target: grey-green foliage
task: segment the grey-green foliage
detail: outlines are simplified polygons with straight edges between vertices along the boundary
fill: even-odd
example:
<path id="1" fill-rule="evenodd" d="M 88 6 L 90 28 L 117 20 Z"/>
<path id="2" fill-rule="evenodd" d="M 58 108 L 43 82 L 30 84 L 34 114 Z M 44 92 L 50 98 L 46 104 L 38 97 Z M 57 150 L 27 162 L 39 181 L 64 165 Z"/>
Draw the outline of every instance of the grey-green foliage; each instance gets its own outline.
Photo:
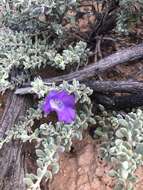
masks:
<path id="1" fill-rule="evenodd" d="M 69 1 L 63 0 L 59 1 L 55 0 L 42 0 L 44 1 L 36 0 L 21 0 L 23 1 L 15 0 L 2 0 L 0 5 L 2 10 L 0 17 L 1 24 L 0 33 L 0 91 L 2 92 L 9 88 L 13 89 L 15 86 L 20 85 L 24 82 L 31 79 L 32 71 L 36 69 L 43 68 L 47 66 L 51 66 L 57 69 L 63 70 L 73 65 L 78 68 L 79 66 L 87 63 L 88 50 L 86 43 L 82 41 L 78 41 L 70 44 L 67 39 L 68 30 L 63 27 L 63 20 L 68 10 L 72 9 L 76 5 L 76 1 Z"/>
<path id="2" fill-rule="evenodd" d="M 31 129 L 34 124 L 35 119 L 36 120 L 40 120 L 42 117 L 42 113 L 41 109 L 35 109 L 31 107 L 27 112 L 25 116 L 21 116 L 20 120 L 18 122 L 13 128 L 6 132 L 6 138 L 3 139 L 2 137 L 0 140 L 0 148 L 2 148 L 3 144 L 9 142 L 12 138 L 17 139 L 18 139 L 22 137 L 22 141 L 25 142 L 27 141 L 31 142 L 33 140 L 37 138 L 37 132 L 38 132 L 36 129 L 33 133 Z"/>
<path id="3" fill-rule="evenodd" d="M 50 32 L 55 30 L 53 26 L 61 27 L 62 21 L 68 10 L 76 6 L 76 0 L 75 1 L 71 0 L 10 0 L 12 1 L 6 0 L 2 0 L 1 5 L 4 11 L 2 15 L 2 23 L 3 23 L 13 29 L 17 30 L 19 29 L 23 31 L 32 32 L 50 29 Z"/>
<path id="4" fill-rule="evenodd" d="M 80 41 L 63 44 L 66 39 L 65 31 L 62 25 L 62 20 L 69 8 L 75 5 L 76 1 L 71 1 L 33 0 L 29 1 L 25 0 L 1 0 L 1 6 L 2 10 L 0 21 L 1 28 L 0 29 L 0 92 L 3 92 L 7 89 L 13 89 L 24 82 L 31 81 L 32 72 L 36 69 L 43 68 L 50 69 L 50 66 L 64 70 L 65 68 L 74 65 L 78 68 L 81 65 L 86 64 L 88 51 L 85 42 Z M 0 140 L 0 148 L 2 148 L 3 144 L 8 142 L 12 139 L 20 139 L 23 143 L 32 141 L 36 142 L 35 150 L 37 157 L 37 174 L 27 174 L 25 181 L 29 189 L 34 190 L 40 189 L 40 184 L 43 179 L 51 179 L 52 175 L 58 172 L 59 168 L 58 159 L 60 152 L 69 151 L 71 147 L 73 139 L 82 139 L 82 131 L 87 128 L 89 123 L 95 123 L 95 120 L 91 117 L 93 116 L 91 111 L 92 107 L 91 101 L 89 97 L 91 95 L 92 91 L 87 87 L 74 80 L 72 84 L 65 82 L 58 86 L 54 84 L 45 85 L 39 77 L 38 79 L 32 82 L 32 89 L 41 99 L 39 101 L 39 106 L 36 110 L 32 108 L 28 110 L 26 115 L 22 117 L 14 127 L 6 133 L 6 138 Z M 75 121 L 68 125 L 50 120 L 38 126 L 33 127 L 35 120 L 40 120 L 43 116 L 41 107 L 44 97 L 53 89 L 61 90 L 64 89 L 70 93 L 75 94 L 77 107 L 78 107 Z"/>
<path id="5" fill-rule="evenodd" d="M 113 168 L 110 172 L 110 175 L 117 178 L 117 182 L 115 188 L 120 190 L 129 189 L 127 190 L 133 189 L 133 185 L 136 180 L 136 176 L 134 175 L 135 171 L 139 166 L 143 164 L 143 113 L 141 109 L 137 109 L 136 111 L 129 113 L 107 113 L 103 108 L 102 115 L 103 116 L 98 116 L 96 117 L 97 125 L 99 126 L 95 132 L 95 137 L 99 136 L 103 138 L 103 142 L 101 146 L 101 153 L 102 157 L 109 161 L 112 164 Z"/>
<path id="6" fill-rule="evenodd" d="M 75 10 L 78 2 L 74 0 L 1 0 L 0 5 L 3 11 L 0 16 L 0 25 L 4 29 L 0 28 L 0 91 L 4 91 L 8 88 L 14 88 L 26 80 L 30 80 L 30 74 L 27 79 L 27 74 L 35 69 L 48 66 L 64 70 L 67 66 L 80 65 L 86 64 L 88 52 L 85 42 L 80 41 L 72 43 L 67 43 L 67 38 L 68 30 L 63 27 L 63 21 L 69 9 Z M 36 190 L 40 189 L 40 184 L 43 179 L 51 179 L 53 174 L 57 173 L 59 169 L 58 160 L 61 152 L 69 151 L 71 147 L 73 138 L 81 139 L 83 130 L 87 128 L 90 123 L 95 123 L 91 110 L 92 104 L 89 97 L 92 93 L 90 89 L 74 80 L 72 84 L 65 82 L 58 86 L 53 83 L 45 86 L 41 79 L 39 78 L 32 82 L 32 90 L 41 98 L 39 102 L 39 108 L 35 109 L 31 108 L 27 113 L 7 134 L 6 139 L 0 139 L 0 148 L 5 143 L 9 142 L 12 138 L 16 139 L 20 139 L 24 142 L 31 141 L 37 142 L 35 149 L 37 157 L 37 174 L 27 174 L 25 180 L 29 190 Z M 100 127 L 95 131 L 95 136 L 101 136 L 104 142 L 101 149 L 103 157 L 115 164 L 115 170 L 111 171 L 112 176 L 116 176 L 118 179 L 117 189 L 131 189 L 134 178 L 134 172 L 138 165 L 142 164 L 142 142 L 143 136 L 142 132 L 143 114 L 139 109 L 136 113 L 131 113 L 123 116 L 115 113 L 110 114 L 103 110 L 102 115 L 95 117 Z M 40 108 L 44 97 L 53 89 L 60 90 L 64 89 L 70 93 L 74 93 L 76 98 L 77 108 L 77 115 L 76 119 L 72 124 L 66 125 L 62 123 L 49 121 L 47 123 L 43 123 L 39 126 L 33 127 L 35 119 L 40 120 L 43 116 Z M 131 9 L 128 10 L 129 6 L 134 2 L 130 0 L 120 0 L 121 13 L 119 13 L 117 27 L 119 31 L 124 31 L 128 26 L 128 20 L 132 14 Z M 137 1 L 142 4 L 142 0 Z M 12 73 L 18 71 L 13 75 Z M 20 69 L 20 75 L 18 73 Z"/>
<path id="7" fill-rule="evenodd" d="M 117 26 L 116 28 L 119 33 L 129 34 L 128 33 L 129 31 L 131 26 L 133 26 L 140 20 L 143 15 L 143 0 L 119 0 L 119 3 L 120 9 L 118 13 L 117 22 Z"/>
<path id="8" fill-rule="evenodd" d="M 37 142 L 35 149 L 37 157 L 37 166 L 38 166 L 36 175 L 31 173 L 26 175 L 25 181 L 27 185 L 29 190 L 40 190 L 40 184 L 43 179 L 47 180 L 52 178 L 52 176 L 58 172 L 60 167 L 58 163 L 59 157 L 62 152 L 71 150 L 72 141 L 75 139 L 82 140 L 82 134 L 83 130 L 87 128 L 89 124 L 95 124 L 95 120 L 93 118 L 91 101 L 89 97 L 92 93 L 92 90 L 84 85 L 79 83 L 79 82 L 74 80 L 71 85 L 64 81 L 60 86 L 55 86 L 55 84 L 47 86 L 43 83 L 41 79 L 37 79 L 32 82 L 33 90 L 40 97 L 38 109 L 34 109 L 32 108 L 28 110 L 26 116 L 22 117 L 20 121 L 13 127 L 13 129 L 7 132 L 7 136 L 5 139 L 1 139 L 1 148 L 4 143 L 8 142 L 12 139 L 19 139 L 25 142 L 32 142 L 33 140 Z M 40 120 L 43 116 L 41 109 L 41 106 L 43 102 L 43 98 L 53 89 L 60 90 L 65 90 L 75 95 L 77 107 L 76 114 L 76 120 L 69 124 L 65 124 L 61 122 L 55 122 L 50 120 L 45 123 L 43 123 L 38 126 L 33 127 L 35 119 Z"/>
<path id="9" fill-rule="evenodd" d="M 54 67 L 59 68 L 64 70 L 67 64 L 68 65 L 77 64 L 81 63 L 85 63 L 87 58 L 86 49 L 86 43 L 80 41 L 74 46 L 70 45 L 68 49 L 63 50 L 61 54 L 57 52 L 57 51 L 52 43 L 51 46 L 48 41 L 45 39 L 46 40 L 41 40 L 37 38 L 36 38 L 34 43 L 33 43 L 31 38 L 28 34 L 21 32 L 14 32 L 10 30 L 6 29 L 6 30 L 2 29 L 0 33 L 0 49 L 1 53 L 0 55 L 1 65 L 8 69 L 10 71 L 13 66 L 25 69 L 33 69 L 37 68 L 44 67 L 47 65 L 50 65 Z"/>
<path id="10" fill-rule="evenodd" d="M 56 0 L 2 0 L 0 5 L 2 10 L 3 10 L 0 16 L 0 83 L 0 92 L 3 92 L 7 89 L 13 89 L 24 82 L 30 81 L 33 76 L 32 73 L 35 69 L 43 68 L 50 69 L 51 66 L 55 68 L 64 70 L 67 66 L 77 68 L 81 65 L 86 64 L 88 52 L 86 42 L 78 41 L 70 43 L 66 38 L 66 32 L 62 24 L 63 19 L 69 9 L 76 5 L 76 1 Z M 58 172 L 59 168 L 58 159 L 61 152 L 70 150 L 73 139 L 81 139 L 83 130 L 87 128 L 90 123 L 95 123 L 91 109 L 92 109 L 92 104 L 89 97 L 93 91 L 87 87 L 74 80 L 72 84 L 65 82 L 58 86 L 54 84 L 45 85 L 40 78 L 39 78 L 32 82 L 32 90 L 41 98 L 39 101 L 39 107 L 36 109 L 32 108 L 28 110 L 26 115 L 22 117 L 14 127 L 6 133 L 6 138 L 0 140 L 0 148 L 2 148 L 3 144 L 8 142 L 12 139 L 20 139 L 23 143 L 27 142 L 36 142 L 35 150 L 37 157 L 37 166 L 38 166 L 36 174 L 27 174 L 25 181 L 29 190 L 39 190 L 41 181 L 51 179 L 52 175 Z M 43 123 L 39 126 L 33 126 L 35 120 L 40 120 L 43 116 L 41 108 L 41 105 L 45 96 L 53 89 L 61 90 L 64 89 L 70 93 L 75 94 L 77 107 L 76 121 L 68 125 L 66 124 L 50 120 L 47 121 L 47 123 Z"/>
<path id="11" fill-rule="evenodd" d="M 32 40 L 28 34 L 21 32 L 14 32 L 8 29 L 2 29 L 0 33 L 0 87 L 0 91 L 3 91 L 8 88 L 12 88 L 19 84 L 20 83 L 24 82 L 24 76 L 18 77 L 18 73 L 17 71 L 17 75 L 14 77 L 9 78 L 10 74 L 13 70 L 18 68 L 21 72 L 26 73 L 26 71 L 42 68 L 46 67 L 47 65 L 64 70 L 66 66 L 75 65 L 80 65 L 85 64 L 87 60 L 87 56 L 86 43 L 79 41 L 74 47 L 70 45 L 68 49 L 64 49 L 62 53 L 58 53 L 53 44 L 48 44 L 47 40 L 41 40 L 37 38 L 35 39 L 35 43 L 32 42 Z"/>

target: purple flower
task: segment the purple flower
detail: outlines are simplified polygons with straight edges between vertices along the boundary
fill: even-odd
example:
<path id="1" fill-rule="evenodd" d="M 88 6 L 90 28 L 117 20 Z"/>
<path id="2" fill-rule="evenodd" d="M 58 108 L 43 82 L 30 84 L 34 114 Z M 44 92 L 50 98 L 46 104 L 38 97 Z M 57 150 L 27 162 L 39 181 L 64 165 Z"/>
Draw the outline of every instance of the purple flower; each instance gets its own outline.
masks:
<path id="1" fill-rule="evenodd" d="M 70 123 L 75 120 L 76 115 L 75 106 L 75 99 L 74 95 L 71 95 L 66 92 L 68 91 L 58 91 L 54 90 L 50 92 L 49 92 L 48 96 L 45 99 L 43 106 L 43 111 L 48 114 L 51 112 L 55 111 L 57 114 L 59 122 L 60 121 L 66 123 Z"/>

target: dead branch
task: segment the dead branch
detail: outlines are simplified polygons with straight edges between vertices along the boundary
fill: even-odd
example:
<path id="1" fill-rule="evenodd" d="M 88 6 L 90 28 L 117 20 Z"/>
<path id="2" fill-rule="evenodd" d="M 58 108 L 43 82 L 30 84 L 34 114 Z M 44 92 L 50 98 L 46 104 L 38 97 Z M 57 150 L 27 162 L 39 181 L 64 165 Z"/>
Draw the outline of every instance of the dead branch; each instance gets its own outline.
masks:
<path id="1" fill-rule="evenodd" d="M 127 109 L 136 108 L 140 106 L 143 106 L 143 92 L 139 94 L 126 95 L 122 96 L 116 96 L 106 95 L 95 93 L 92 98 L 93 102 L 95 105 L 95 110 L 97 106 L 97 104 L 102 104 L 106 109 L 107 111 L 107 109 L 114 110 L 123 110 L 129 108 Z"/>
<path id="2" fill-rule="evenodd" d="M 85 80 L 86 79 L 94 76 L 94 75 L 107 70 L 120 64 L 135 60 L 143 57 L 143 43 L 141 44 L 131 47 L 121 50 L 103 59 L 102 59 L 96 63 L 91 64 L 76 72 L 75 72 L 60 76 L 51 78 L 49 79 L 44 79 L 45 83 L 49 83 L 54 82 L 59 83 L 65 80 L 66 81 L 71 81 L 74 79 L 81 81 Z"/>
<path id="3" fill-rule="evenodd" d="M 132 47 L 130 47 L 128 48 L 115 53 L 107 57 L 102 59 L 96 63 L 89 65 L 78 71 L 74 72 L 68 74 L 50 78 L 48 79 L 44 79 L 45 84 L 53 83 L 53 82 L 57 83 L 61 83 L 63 81 L 71 81 L 74 79 L 81 81 L 83 81 L 89 78 L 94 76 L 94 75 L 116 66 L 120 64 L 138 59 L 143 57 L 143 43 Z M 26 94 L 31 92 L 30 85 L 31 84 L 25 84 L 26 88 L 17 89 L 15 93 L 16 94 Z"/>
<path id="4" fill-rule="evenodd" d="M 143 80 L 142 82 L 134 81 L 99 81 L 93 80 L 89 80 L 87 81 L 83 81 L 84 83 L 85 84 L 92 89 L 93 89 L 94 92 L 105 93 L 137 93 L 142 91 L 143 93 Z M 15 93 L 16 94 L 22 95 L 27 94 L 33 94 L 32 88 L 29 86 L 30 87 L 21 88 L 17 89 Z M 45 84 L 47 84 L 46 82 Z"/>
<path id="5" fill-rule="evenodd" d="M 95 91 L 93 92 L 106 93 L 137 93 L 141 91 L 143 92 L 143 82 L 133 81 L 96 81 L 90 80 L 84 83 Z"/>

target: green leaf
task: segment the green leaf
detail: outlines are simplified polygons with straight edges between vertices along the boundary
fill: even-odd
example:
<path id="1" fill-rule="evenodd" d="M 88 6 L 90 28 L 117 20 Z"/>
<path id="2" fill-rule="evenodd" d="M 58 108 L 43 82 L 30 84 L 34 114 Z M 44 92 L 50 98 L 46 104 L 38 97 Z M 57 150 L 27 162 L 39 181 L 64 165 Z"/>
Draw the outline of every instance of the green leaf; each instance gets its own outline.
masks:
<path id="1" fill-rule="evenodd" d="M 103 105 L 99 104 L 99 108 L 101 112 L 102 110 L 102 112 L 106 110 L 105 109 Z"/>
<path id="2" fill-rule="evenodd" d="M 45 153 L 40 149 L 36 149 L 36 155 L 39 157 L 45 157 Z"/>
<path id="3" fill-rule="evenodd" d="M 97 137 L 95 136 L 101 137 L 105 135 L 104 132 L 102 132 L 101 128 L 97 128 L 94 132 L 95 139 Z"/>
<path id="4" fill-rule="evenodd" d="M 116 131 L 116 136 L 119 138 L 128 137 L 128 130 L 125 128 L 121 128 Z"/>
<path id="5" fill-rule="evenodd" d="M 77 131 L 74 135 L 74 138 L 80 140 L 82 140 L 82 132 L 81 131 Z"/>
<path id="6" fill-rule="evenodd" d="M 130 183 L 135 183 L 137 181 L 138 177 L 131 174 L 129 174 L 128 179 L 130 181 L 132 182 Z"/>
<path id="7" fill-rule="evenodd" d="M 119 124 L 124 127 L 128 127 L 128 122 L 124 119 L 119 119 Z"/>
<path id="8" fill-rule="evenodd" d="M 135 148 L 136 153 L 141 154 L 143 157 L 143 143 L 138 143 L 136 146 L 136 150 Z"/>
<path id="9" fill-rule="evenodd" d="M 126 171 L 129 167 L 129 163 L 127 161 L 123 161 L 125 162 L 122 162 L 122 166 Z"/>
<path id="10" fill-rule="evenodd" d="M 43 162 L 41 160 L 37 160 L 37 165 L 39 168 L 43 168 Z"/>
<path id="11" fill-rule="evenodd" d="M 126 161 L 130 158 L 127 153 L 123 152 L 120 153 L 119 152 L 117 156 L 121 163 L 122 162 Z"/>
<path id="12" fill-rule="evenodd" d="M 110 170 L 108 174 L 110 177 L 118 177 L 118 172 L 114 170 Z"/>
<path id="13" fill-rule="evenodd" d="M 127 180 L 129 173 L 129 171 L 123 168 L 121 168 L 121 177 L 125 180 Z"/>
<path id="14" fill-rule="evenodd" d="M 110 148 L 109 152 L 111 155 L 115 155 L 117 150 L 116 147 L 111 147 L 113 148 Z"/>
<path id="15" fill-rule="evenodd" d="M 42 174 L 42 170 L 43 169 L 39 168 L 37 170 L 37 175 L 39 178 Z"/>
<path id="16" fill-rule="evenodd" d="M 58 163 L 54 163 L 52 166 L 52 172 L 53 174 L 57 174 L 59 171 L 59 164 Z"/>
<path id="17" fill-rule="evenodd" d="M 124 190 L 124 185 L 122 183 L 118 183 L 115 187 L 115 189 L 113 190 Z"/>
<path id="18" fill-rule="evenodd" d="M 31 178 L 24 178 L 24 184 L 25 182 L 27 186 L 32 186 L 33 184 L 33 182 Z"/>
<path id="19" fill-rule="evenodd" d="M 51 171 L 47 170 L 47 172 L 45 174 L 46 179 L 49 180 L 47 179 L 52 179 L 53 176 Z"/>

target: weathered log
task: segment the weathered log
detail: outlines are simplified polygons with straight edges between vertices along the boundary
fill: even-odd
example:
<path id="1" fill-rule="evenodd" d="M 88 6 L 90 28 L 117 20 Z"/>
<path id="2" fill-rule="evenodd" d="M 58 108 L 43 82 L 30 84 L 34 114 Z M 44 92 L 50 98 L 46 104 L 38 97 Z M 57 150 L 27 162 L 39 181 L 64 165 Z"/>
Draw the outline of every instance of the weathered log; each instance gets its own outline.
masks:
<path id="1" fill-rule="evenodd" d="M 92 96 L 92 98 L 93 102 L 97 105 L 98 104 L 102 104 L 106 109 L 106 110 L 110 109 L 111 110 L 123 110 L 129 108 L 127 109 L 136 108 L 140 106 L 143 106 L 143 91 L 142 93 L 130 95 L 116 96 L 107 95 L 99 94 L 97 93 Z M 95 106 L 94 106 L 95 108 L 97 107 Z"/>
<path id="2" fill-rule="evenodd" d="M 89 65 L 78 71 L 74 72 L 68 74 L 50 78 L 48 79 L 44 79 L 45 84 L 54 83 L 52 82 L 60 83 L 63 81 L 71 81 L 74 79 L 81 81 L 84 81 L 91 77 L 95 76 L 94 75 L 107 70 L 108 69 L 123 63 L 138 59 L 143 57 L 143 43 L 138 45 L 131 47 L 124 49 L 126 50 L 121 50 L 107 57 L 102 59 L 96 63 Z M 17 89 L 15 93 L 18 94 L 26 94 L 31 92 L 30 85 L 29 83 L 24 85 L 26 87 L 19 89 Z"/>
<path id="3" fill-rule="evenodd" d="M 23 180 L 25 175 L 26 165 L 24 161 L 24 157 L 22 153 L 22 147 L 23 147 L 21 143 L 16 141 L 12 141 L 9 143 L 4 145 L 0 151 L 0 190 L 26 190 L 26 188 Z M 26 110 L 26 109 L 30 107 L 30 100 L 28 97 L 24 96 L 18 96 L 13 93 L 14 92 L 9 92 L 5 109 L 0 124 L 0 136 L 1 138 L 5 137 L 5 133 L 14 126 L 21 116 L 23 116 Z"/>

